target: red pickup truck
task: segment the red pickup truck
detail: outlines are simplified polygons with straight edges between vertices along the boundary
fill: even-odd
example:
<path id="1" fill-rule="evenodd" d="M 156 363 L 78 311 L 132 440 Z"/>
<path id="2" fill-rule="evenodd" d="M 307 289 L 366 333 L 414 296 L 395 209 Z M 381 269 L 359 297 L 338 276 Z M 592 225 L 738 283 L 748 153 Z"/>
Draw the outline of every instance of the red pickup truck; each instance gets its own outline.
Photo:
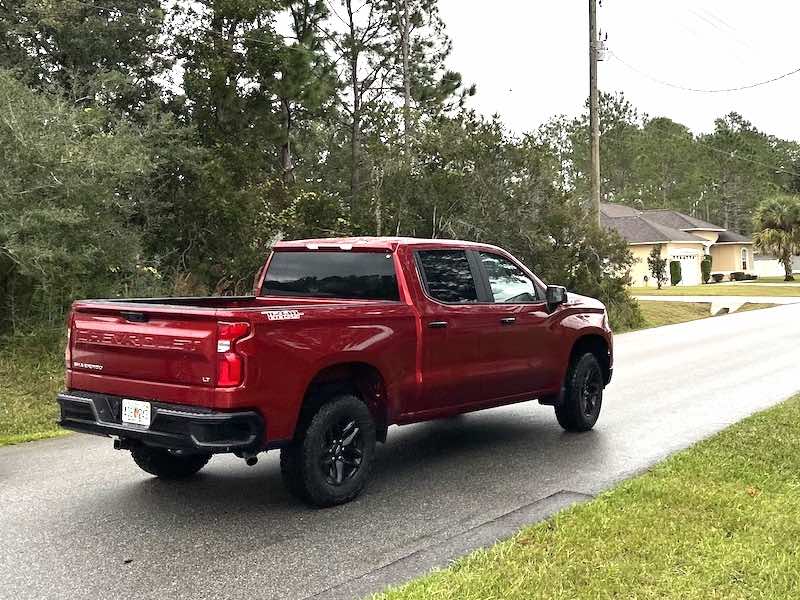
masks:
<path id="1" fill-rule="evenodd" d="M 599 417 L 603 391 L 612 375 L 612 336 L 603 304 L 544 283 L 506 251 L 490 245 L 458 241 L 403 238 L 345 238 L 278 242 L 259 275 L 253 296 L 233 297 L 84 300 L 72 304 L 66 353 L 67 389 L 58 395 L 63 428 L 113 437 L 115 448 L 129 450 L 136 464 L 148 473 L 165 478 L 187 477 L 199 471 L 215 453 L 233 453 L 254 465 L 260 452 L 280 447 L 283 479 L 291 493 L 316 506 L 328 506 L 350 501 L 363 490 L 372 466 L 376 441 L 385 441 L 389 425 L 412 423 L 532 399 L 554 407 L 558 423 L 569 431 L 589 431 Z"/>

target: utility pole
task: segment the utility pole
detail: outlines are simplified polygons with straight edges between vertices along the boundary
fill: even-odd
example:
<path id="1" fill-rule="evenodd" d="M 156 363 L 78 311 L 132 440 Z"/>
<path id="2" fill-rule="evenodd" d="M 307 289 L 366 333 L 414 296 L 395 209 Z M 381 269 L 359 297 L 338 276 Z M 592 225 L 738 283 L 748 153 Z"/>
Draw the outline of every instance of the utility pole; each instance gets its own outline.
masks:
<path id="1" fill-rule="evenodd" d="M 599 120 L 599 99 L 597 79 L 597 72 L 599 43 L 597 33 L 597 0 L 589 0 L 589 35 L 590 39 L 589 48 L 590 78 L 590 127 L 591 131 L 590 174 L 590 185 L 592 206 L 598 223 L 600 223 L 600 143 Z"/>
<path id="2" fill-rule="evenodd" d="M 410 48 L 410 25 L 409 0 L 403 0 L 402 5 L 403 11 L 403 15 L 401 19 L 403 75 L 404 95 L 403 117 L 404 123 L 404 141 L 406 152 L 408 155 L 410 126 L 411 116 L 411 81 L 409 60 Z"/>

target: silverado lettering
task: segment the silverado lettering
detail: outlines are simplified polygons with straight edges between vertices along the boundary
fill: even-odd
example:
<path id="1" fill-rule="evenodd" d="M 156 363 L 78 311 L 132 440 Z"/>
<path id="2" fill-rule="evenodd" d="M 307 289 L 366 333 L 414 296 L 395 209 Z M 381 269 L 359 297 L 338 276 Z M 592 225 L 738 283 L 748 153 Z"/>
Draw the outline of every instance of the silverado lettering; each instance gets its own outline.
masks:
<path id="1" fill-rule="evenodd" d="M 129 450 L 138 467 L 158 477 L 187 477 L 199 471 L 215 453 L 233 453 L 252 466 L 261 452 L 280 448 L 282 477 L 291 493 L 316 507 L 347 503 L 364 489 L 374 462 L 376 442 L 384 442 L 390 427 L 530 400 L 553 407 L 558 425 L 569 431 L 584 432 L 595 426 L 613 369 L 613 342 L 605 308 L 600 302 L 543 282 L 508 252 L 487 244 L 448 240 L 368 237 L 277 242 L 250 297 L 90 300 L 74 302 L 69 318 L 66 390 L 58 395 L 62 427 L 115 438 L 115 448 Z"/>
<path id="2" fill-rule="evenodd" d="M 178 338 L 167 336 L 160 336 L 110 332 L 102 332 L 87 330 L 78 330 L 75 334 L 77 342 L 114 346 L 124 346 L 168 350 L 182 350 L 192 352 L 199 352 L 202 348 L 202 340 Z"/>

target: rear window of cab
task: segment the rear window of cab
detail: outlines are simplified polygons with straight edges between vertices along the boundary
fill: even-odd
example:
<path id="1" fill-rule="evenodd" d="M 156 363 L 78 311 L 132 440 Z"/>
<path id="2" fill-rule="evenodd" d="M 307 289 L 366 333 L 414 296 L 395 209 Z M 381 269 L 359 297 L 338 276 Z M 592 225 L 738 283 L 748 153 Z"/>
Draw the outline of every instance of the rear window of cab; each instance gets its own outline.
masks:
<path id="1" fill-rule="evenodd" d="M 351 299 L 398 301 L 399 297 L 396 273 L 392 254 L 385 251 L 376 252 L 350 251 L 274 251 L 261 288 L 261 295 Z"/>

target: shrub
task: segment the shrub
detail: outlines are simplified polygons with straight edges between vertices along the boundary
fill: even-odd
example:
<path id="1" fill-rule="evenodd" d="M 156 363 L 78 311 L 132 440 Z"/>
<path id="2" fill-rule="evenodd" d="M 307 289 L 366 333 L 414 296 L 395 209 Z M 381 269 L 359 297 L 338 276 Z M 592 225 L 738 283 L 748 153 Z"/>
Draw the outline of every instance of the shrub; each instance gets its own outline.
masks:
<path id="1" fill-rule="evenodd" d="M 646 323 L 638 304 L 635 300 L 628 302 L 624 301 L 612 300 L 606 304 L 610 324 L 613 330 L 618 333 L 641 327 Z"/>
<path id="2" fill-rule="evenodd" d="M 711 255 L 705 255 L 701 262 L 701 266 L 702 282 L 705 284 L 709 283 L 711 277 L 712 259 Z"/>
<path id="3" fill-rule="evenodd" d="M 745 280 L 745 273 L 740 271 L 736 272 L 734 272 L 730 273 L 730 280 L 733 281 L 741 281 Z"/>
<path id="4" fill-rule="evenodd" d="M 711 276 L 713 280 L 714 283 L 717 283 L 721 282 L 724 278 L 724 274 L 720 273 L 716 273 Z"/>
<path id="5" fill-rule="evenodd" d="M 652 249 L 648 257 L 647 262 L 650 273 L 656 281 L 658 289 L 660 289 L 666 280 L 666 272 L 667 260 L 661 256 L 662 250 L 662 244 L 657 244 Z"/>
<path id="6" fill-rule="evenodd" d="M 670 273 L 670 281 L 672 286 L 676 286 L 681 281 L 682 277 L 681 265 L 679 261 L 670 261 L 669 265 Z"/>

